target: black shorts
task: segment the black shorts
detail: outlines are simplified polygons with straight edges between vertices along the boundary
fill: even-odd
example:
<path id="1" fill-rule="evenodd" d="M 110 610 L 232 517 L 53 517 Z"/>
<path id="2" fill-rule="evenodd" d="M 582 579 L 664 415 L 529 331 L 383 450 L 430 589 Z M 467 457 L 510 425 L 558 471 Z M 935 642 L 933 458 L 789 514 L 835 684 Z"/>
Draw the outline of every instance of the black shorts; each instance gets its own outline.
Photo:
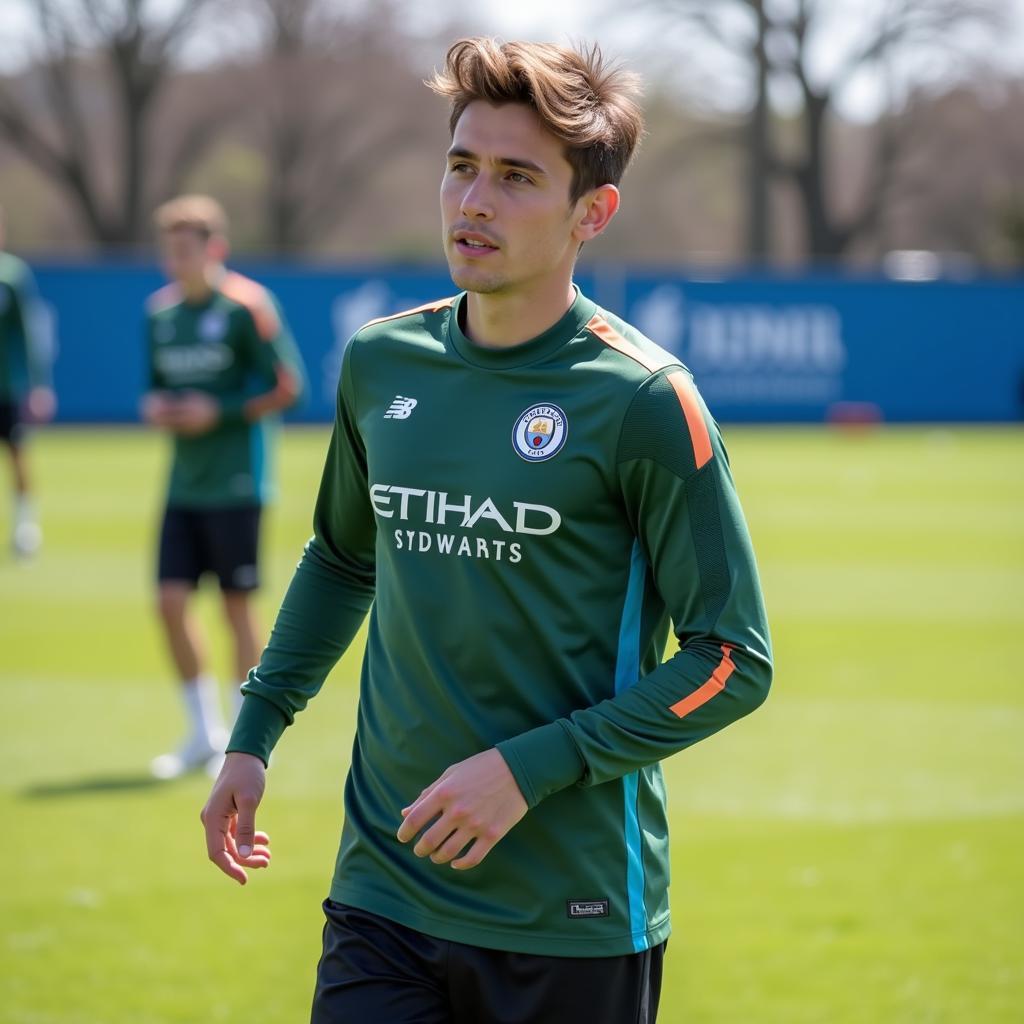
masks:
<path id="1" fill-rule="evenodd" d="M 19 447 L 24 437 L 24 426 L 19 402 L 0 401 L 0 440 L 13 448 Z"/>
<path id="2" fill-rule="evenodd" d="M 657 1015 L 665 943 L 638 954 L 596 958 L 543 956 L 487 949 L 433 938 L 374 914 L 326 900 L 323 953 L 318 966 L 311 1024 L 572 1024 L 653 1024 Z"/>
<path id="3" fill-rule="evenodd" d="M 158 578 L 159 582 L 184 581 L 196 586 L 203 573 L 215 574 L 223 591 L 251 591 L 259 586 L 258 553 L 261 506 L 205 508 L 189 508 L 171 505 L 166 508 L 161 529 L 159 545 Z"/>

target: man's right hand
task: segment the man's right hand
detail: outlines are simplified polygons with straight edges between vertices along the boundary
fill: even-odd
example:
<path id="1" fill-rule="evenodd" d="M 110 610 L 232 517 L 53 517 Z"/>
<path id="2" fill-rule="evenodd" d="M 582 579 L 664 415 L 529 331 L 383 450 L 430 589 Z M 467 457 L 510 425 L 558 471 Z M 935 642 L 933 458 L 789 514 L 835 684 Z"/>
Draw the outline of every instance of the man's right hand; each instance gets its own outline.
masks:
<path id="1" fill-rule="evenodd" d="M 173 426 L 175 411 L 175 402 L 173 397 L 170 393 L 161 391 L 152 391 L 145 394 L 140 404 L 140 414 L 144 422 L 159 428 L 169 428 Z"/>
<path id="2" fill-rule="evenodd" d="M 200 816 L 205 829 L 208 858 L 225 874 L 244 885 L 248 878 L 245 868 L 264 868 L 269 865 L 271 856 L 267 833 L 255 831 L 255 814 L 265 789 L 265 770 L 262 760 L 252 755 L 239 752 L 227 753 L 223 766 Z"/>

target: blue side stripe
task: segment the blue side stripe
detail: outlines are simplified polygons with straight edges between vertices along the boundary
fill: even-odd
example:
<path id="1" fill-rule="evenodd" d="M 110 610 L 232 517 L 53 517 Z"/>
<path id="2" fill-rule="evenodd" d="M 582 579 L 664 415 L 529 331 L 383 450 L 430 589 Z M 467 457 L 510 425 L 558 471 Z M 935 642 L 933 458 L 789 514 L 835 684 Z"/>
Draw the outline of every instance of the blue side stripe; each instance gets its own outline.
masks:
<path id="1" fill-rule="evenodd" d="M 648 948 L 646 911 L 644 899 L 645 881 L 642 854 L 642 838 L 637 812 L 639 773 L 633 772 L 623 777 L 624 805 L 624 830 L 627 859 L 627 894 L 631 935 L 635 952 L 641 952 Z M 632 686 L 639 678 L 641 612 L 647 564 L 638 541 L 634 541 L 631 557 L 629 578 L 620 626 L 615 676 L 615 693 L 620 693 Z"/>
<path id="2" fill-rule="evenodd" d="M 262 418 L 250 425 L 250 452 L 251 468 L 254 484 L 254 492 L 260 502 L 266 502 L 270 496 L 267 492 L 267 482 L 265 478 L 266 434 L 266 425 L 265 418 Z"/>

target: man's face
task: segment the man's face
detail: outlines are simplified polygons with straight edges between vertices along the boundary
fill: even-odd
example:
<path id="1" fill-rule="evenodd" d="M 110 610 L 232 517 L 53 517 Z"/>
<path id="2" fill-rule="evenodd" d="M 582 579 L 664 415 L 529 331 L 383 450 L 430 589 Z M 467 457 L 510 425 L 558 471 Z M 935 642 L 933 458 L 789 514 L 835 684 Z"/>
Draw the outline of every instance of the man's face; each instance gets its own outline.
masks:
<path id="1" fill-rule="evenodd" d="M 569 202 L 573 172 L 560 141 L 544 129 L 537 115 L 525 104 L 492 105 L 480 100 L 467 105 L 456 126 L 440 190 L 444 249 L 453 281 L 462 289 L 487 294 L 519 291 L 565 267 L 570 270 L 581 242 L 574 234 L 578 206 Z"/>
<path id="2" fill-rule="evenodd" d="M 199 231 L 186 227 L 180 227 L 162 232 L 160 241 L 161 257 L 165 271 L 170 278 L 179 282 L 194 282 L 203 279 L 207 266 L 214 261 L 211 251 L 213 240 L 205 237 Z"/>

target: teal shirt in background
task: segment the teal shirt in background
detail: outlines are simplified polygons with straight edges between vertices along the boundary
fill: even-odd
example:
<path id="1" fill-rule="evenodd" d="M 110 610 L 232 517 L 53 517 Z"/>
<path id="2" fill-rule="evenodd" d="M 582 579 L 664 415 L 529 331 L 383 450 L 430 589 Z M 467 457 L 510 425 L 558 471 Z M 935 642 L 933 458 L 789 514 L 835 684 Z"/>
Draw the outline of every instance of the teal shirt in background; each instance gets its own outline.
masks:
<path id="1" fill-rule="evenodd" d="M 345 819 L 330 897 L 441 938 L 491 948 L 548 955 L 605 956 L 638 952 L 664 940 L 670 931 L 668 829 L 661 761 L 750 712 L 764 700 L 771 678 L 770 640 L 754 556 L 720 434 L 684 366 L 623 322 L 579 294 L 565 316 L 544 335 L 510 349 L 484 349 L 470 342 L 458 325 L 464 295 L 366 325 L 346 349 L 334 428 L 314 516 L 314 532 L 284 601 L 267 648 L 243 689 L 247 696 L 228 748 L 267 758 L 275 742 L 319 687 L 370 611 L 355 743 L 345 791 Z M 418 857 L 395 838 L 403 808 L 450 765 L 496 745 L 513 773 L 530 810 L 475 869 L 460 872 Z M 662 662 L 670 624 L 679 648 Z"/>
<path id="2" fill-rule="evenodd" d="M 50 353 L 46 351 L 37 320 L 39 309 L 35 283 L 30 270 L 25 262 L 9 253 L 0 252 L 0 402 L 15 403 L 22 401 L 31 387 L 51 386 L 51 364 Z"/>
<path id="3" fill-rule="evenodd" d="M 243 418 L 243 407 L 250 397 L 273 388 L 283 373 L 300 383 L 305 379 L 301 359 L 276 299 L 267 289 L 237 273 L 228 272 L 206 301 L 195 303 L 186 302 L 177 286 L 172 284 L 155 293 L 148 301 L 146 327 L 150 390 L 170 391 L 199 390 L 214 397 L 220 404 L 221 418 L 211 431 L 195 437 L 175 436 L 167 498 L 169 505 L 197 508 L 261 505 L 272 496 L 271 456 L 279 417 L 271 415 L 250 423 Z"/>

